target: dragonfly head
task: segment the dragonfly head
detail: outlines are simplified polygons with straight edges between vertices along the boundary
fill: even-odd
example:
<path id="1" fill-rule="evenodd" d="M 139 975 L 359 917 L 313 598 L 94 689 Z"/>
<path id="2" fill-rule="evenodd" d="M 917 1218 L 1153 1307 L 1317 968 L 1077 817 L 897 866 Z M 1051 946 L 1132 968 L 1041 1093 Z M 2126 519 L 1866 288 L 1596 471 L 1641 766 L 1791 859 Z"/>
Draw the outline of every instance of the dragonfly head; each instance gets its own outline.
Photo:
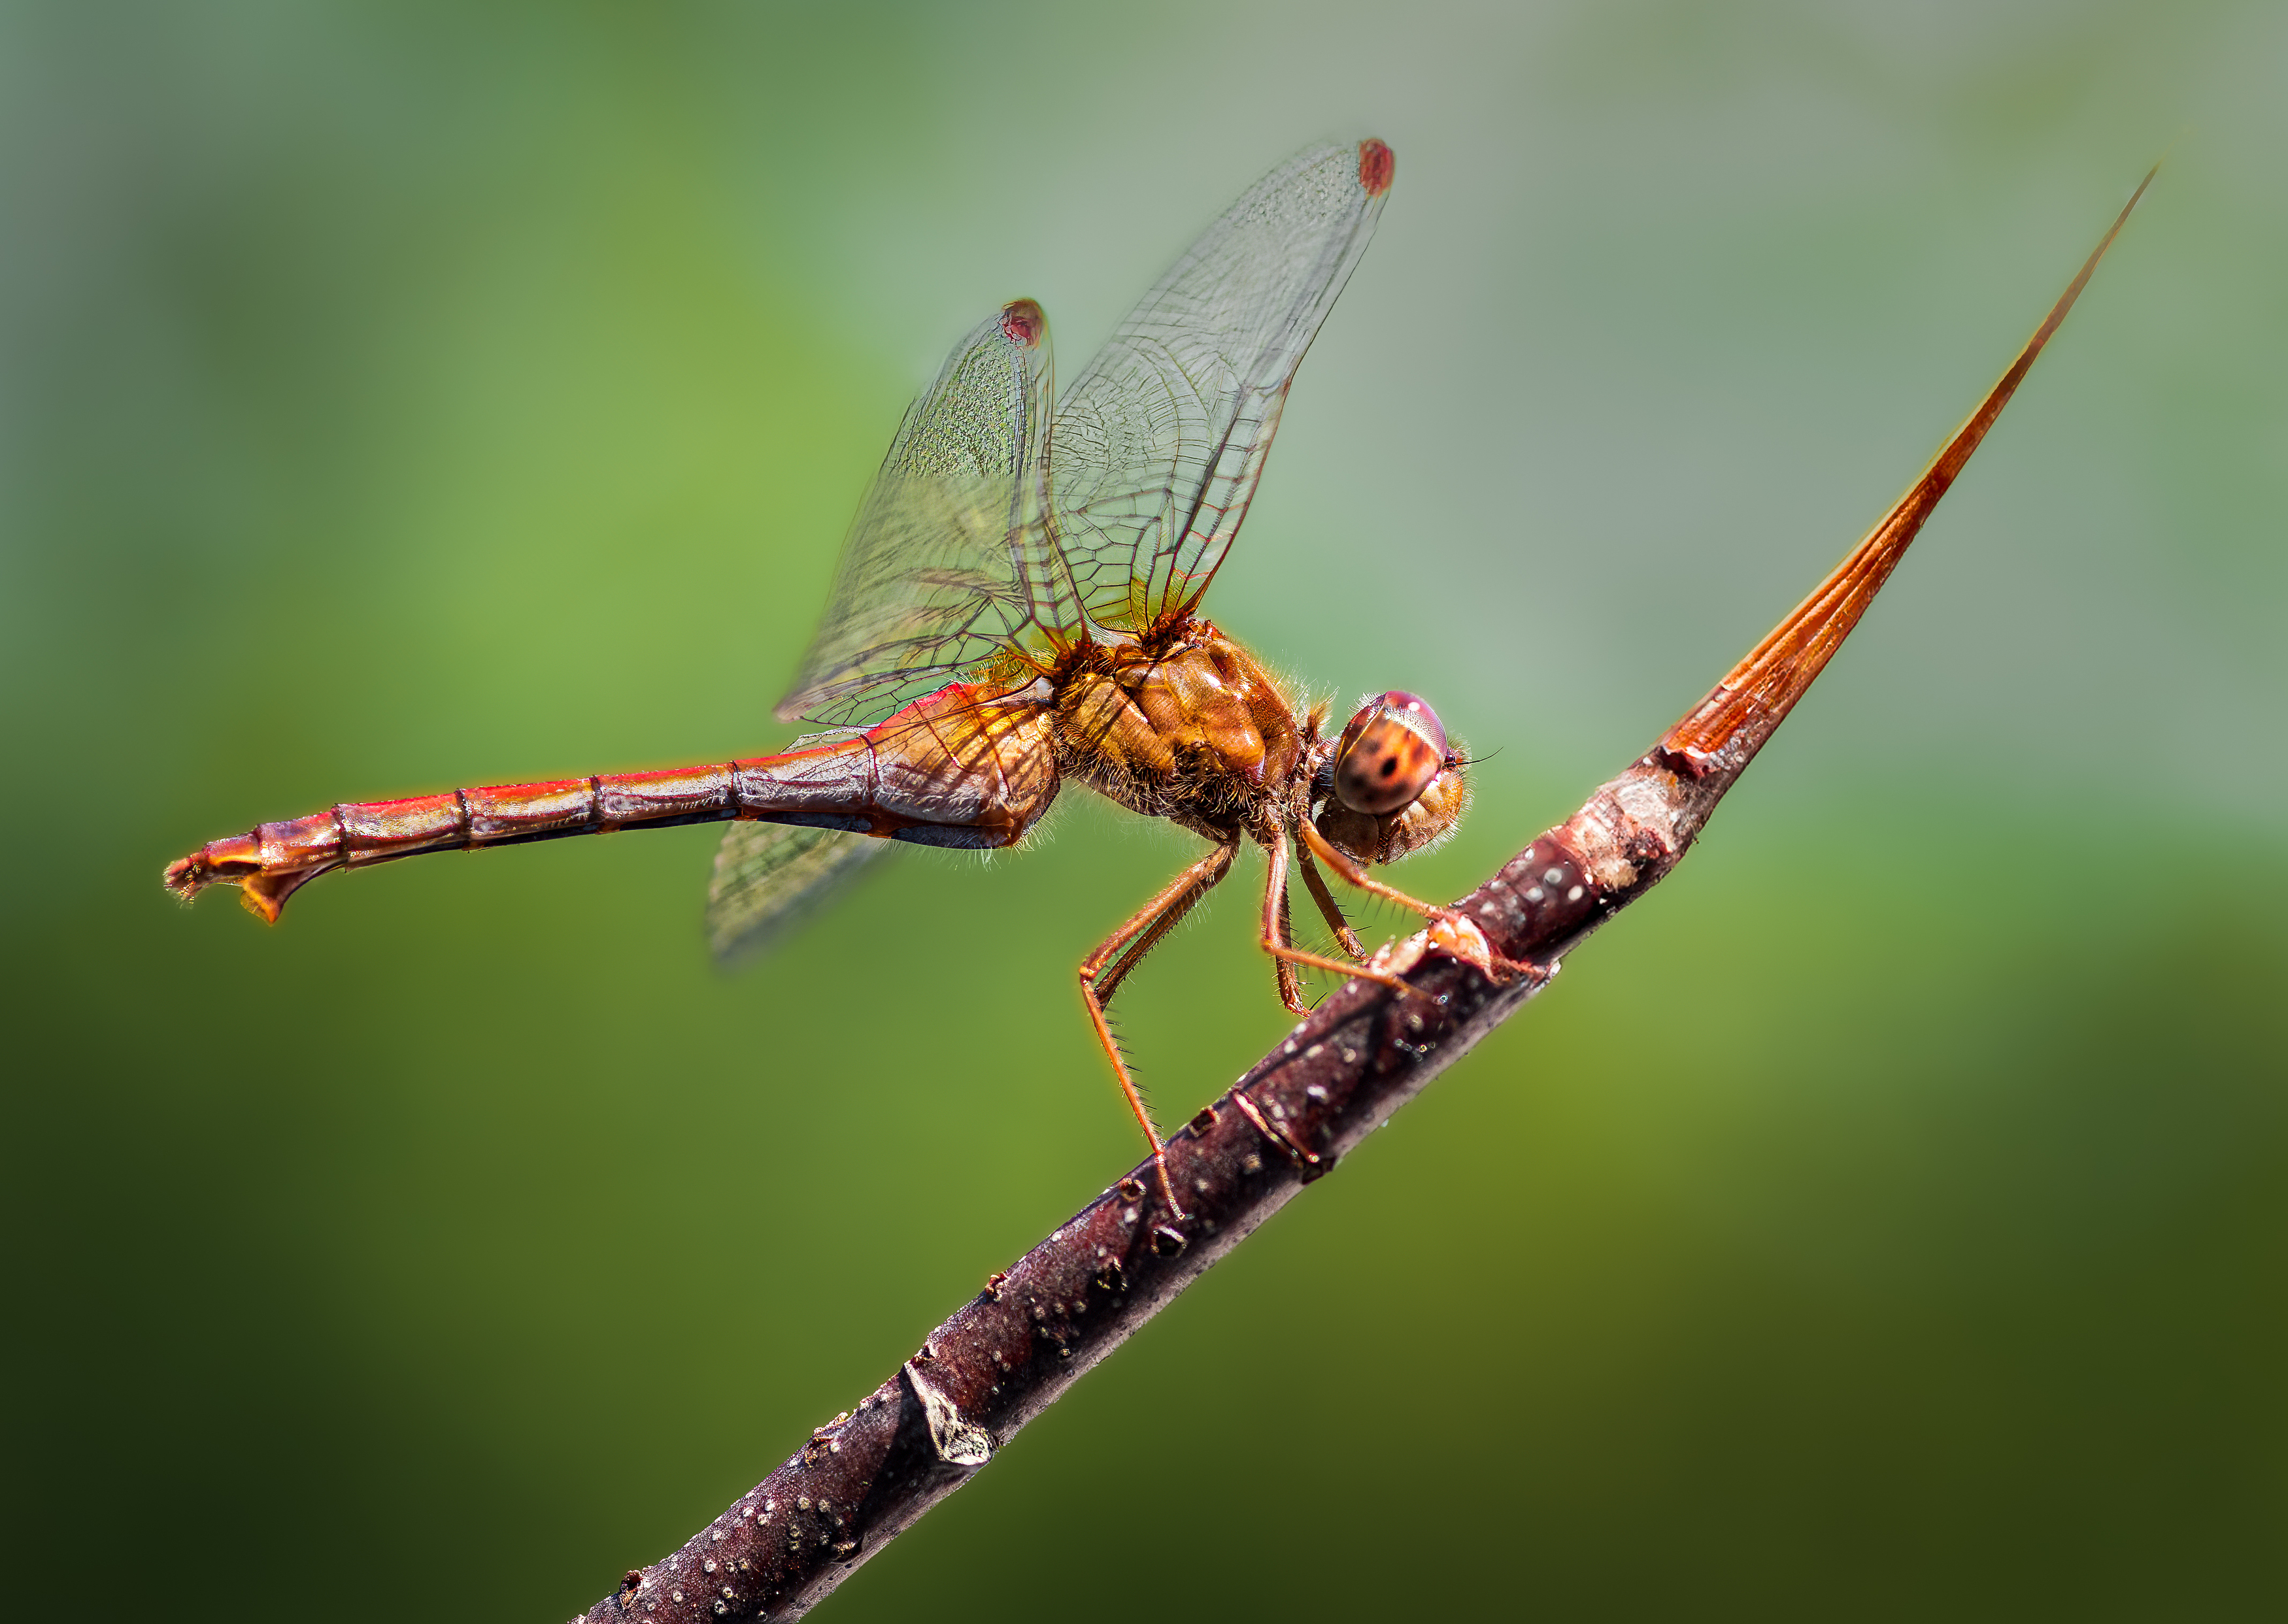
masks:
<path id="1" fill-rule="evenodd" d="M 1364 701 L 1339 736 L 1315 787 L 1323 804 L 1315 821 L 1332 844 L 1364 862 L 1386 863 L 1439 843 L 1456 827 L 1468 802 L 1465 757 L 1450 742 L 1428 702 L 1410 693 L 1393 690 Z"/>

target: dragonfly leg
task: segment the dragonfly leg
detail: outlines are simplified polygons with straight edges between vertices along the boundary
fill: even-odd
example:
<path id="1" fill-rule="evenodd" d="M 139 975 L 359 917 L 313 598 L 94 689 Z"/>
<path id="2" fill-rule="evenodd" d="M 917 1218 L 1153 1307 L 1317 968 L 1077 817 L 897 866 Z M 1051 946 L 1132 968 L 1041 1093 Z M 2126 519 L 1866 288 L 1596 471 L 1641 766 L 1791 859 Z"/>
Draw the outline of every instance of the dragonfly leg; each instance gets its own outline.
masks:
<path id="1" fill-rule="evenodd" d="M 1355 962 L 1363 963 L 1370 956 L 1347 923 L 1307 848 L 1299 847 L 1296 852 L 1297 867 L 1312 898 L 1347 955 Z"/>
<path id="2" fill-rule="evenodd" d="M 1347 883 L 1432 920 L 1454 916 L 1451 909 L 1423 902 L 1370 876 L 1366 868 L 1333 846 L 1309 820 L 1302 820 L 1297 827 L 1307 847 Z"/>
<path id="3" fill-rule="evenodd" d="M 1434 924 L 1454 928 L 1466 941 L 1479 937 L 1478 950 L 1462 955 L 1499 981 L 1513 976 L 1542 974 L 1537 966 L 1488 953 L 1474 923 L 1454 908 L 1426 903 L 1374 879 L 1364 867 L 1333 846 L 1310 822 L 1302 822 L 1299 828 L 1307 847 L 1348 883 L 1421 915 Z"/>
<path id="4" fill-rule="evenodd" d="M 1108 939 L 1083 967 L 1084 980 L 1089 980 L 1089 966 L 1112 955 L 1126 941 L 1127 948 L 1108 969 L 1100 969 L 1092 981 L 1097 1001 L 1108 1007 L 1118 987 L 1140 962 L 1227 873 L 1237 847 L 1220 847 L 1190 867 Z"/>
<path id="5" fill-rule="evenodd" d="M 1267 845 L 1268 870 L 1259 946 L 1279 963 L 1282 998 L 1291 1011 L 1307 1016 L 1310 1008 L 1301 1002 L 1292 967 L 1301 965 L 1331 970 L 1347 978 L 1355 977 L 1377 981 L 1402 993 L 1410 989 L 1398 975 L 1370 966 L 1357 964 L 1291 947 L 1285 939 L 1287 850 L 1283 841 Z"/>
<path id="6" fill-rule="evenodd" d="M 1121 984 L 1140 962 L 1227 873 L 1236 851 L 1236 842 L 1219 847 L 1191 866 L 1122 925 L 1078 966 L 1078 980 L 1094 1031 L 1111 1064 L 1119 1086 L 1148 1141 L 1165 1199 L 1174 1217 L 1188 1216 L 1174 1192 L 1166 1162 L 1164 1145 L 1136 1087 L 1108 1024 L 1106 1009 Z"/>
<path id="7" fill-rule="evenodd" d="M 1304 1002 L 1299 978 L 1292 963 L 1286 959 L 1275 956 L 1275 982 L 1282 1002 L 1291 1012 L 1304 1015 L 1309 1014 L 1309 1005 Z M 1276 882 L 1275 918 L 1271 932 L 1273 939 L 1283 946 L 1291 947 L 1293 937 L 1289 890 L 1283 882 Z"/>

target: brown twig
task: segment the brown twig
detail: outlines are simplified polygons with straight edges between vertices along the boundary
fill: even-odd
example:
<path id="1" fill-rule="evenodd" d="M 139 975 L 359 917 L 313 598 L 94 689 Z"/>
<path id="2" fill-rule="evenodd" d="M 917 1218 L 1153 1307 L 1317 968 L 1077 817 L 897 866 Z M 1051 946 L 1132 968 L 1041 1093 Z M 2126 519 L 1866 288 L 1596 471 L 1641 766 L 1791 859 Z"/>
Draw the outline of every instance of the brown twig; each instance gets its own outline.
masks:
<path id="1" fill-rule="evenodd" d="M 1645 756 L 1595 792 L 1569 820 L 1538 837 L 1455 907 L 1486 939 L 1446 922 L 1388 952 L 1380 966 L 1404 976 L 1409 991 L 1355 979 L 1331 994 L 1287 1040 L 1166 1144 L 1169 1167 L 1188 1216 L 1172 1217 L 1146 1162 L 1046 1239 L 941 1325 L 894 1376 L 833 1422 L 671 1557 L 637 1572 L 585 1615 L 592 1622 L 798 1617 L 941 1499 L 968 1480 L 1007 1439 L 1216 1261 L 1546 984 L 1567 953 L 1680 862 L 1720 799 L 1843 641 L 2067 313 L 2151 178 L 2150 174 L 2003 377 L 1893 510 L 1811 596 Z M 1484 948 L 1529 970 L 1486 974 Z"/>

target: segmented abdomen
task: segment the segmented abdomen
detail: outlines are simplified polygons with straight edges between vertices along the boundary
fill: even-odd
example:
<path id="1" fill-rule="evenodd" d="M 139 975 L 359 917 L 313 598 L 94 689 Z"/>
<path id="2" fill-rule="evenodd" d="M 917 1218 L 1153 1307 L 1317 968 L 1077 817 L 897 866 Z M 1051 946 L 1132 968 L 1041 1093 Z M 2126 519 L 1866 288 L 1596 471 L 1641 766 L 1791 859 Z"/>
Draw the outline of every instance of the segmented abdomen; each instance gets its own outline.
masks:
<path id="1" fill-rule="evenodd" d="M 1044 708 L 956 684 L 928 696 L 863 733 L 818 737 L 780 755 L 706 765 L 528 784 L 473 788 L 389 802 L 346 804 L 211 843 L 168 868 L 166 883 L 187 898 L 211 883 L 238 883 L 250 908 L 274 921 L 292 892 L 320 874 L 441 850 L 471 849 L 616 830 L 745 818 L 818 826 L 938 846 L 988 848 L 1013 844 L 1054 798 L 1058 781 Z"/>

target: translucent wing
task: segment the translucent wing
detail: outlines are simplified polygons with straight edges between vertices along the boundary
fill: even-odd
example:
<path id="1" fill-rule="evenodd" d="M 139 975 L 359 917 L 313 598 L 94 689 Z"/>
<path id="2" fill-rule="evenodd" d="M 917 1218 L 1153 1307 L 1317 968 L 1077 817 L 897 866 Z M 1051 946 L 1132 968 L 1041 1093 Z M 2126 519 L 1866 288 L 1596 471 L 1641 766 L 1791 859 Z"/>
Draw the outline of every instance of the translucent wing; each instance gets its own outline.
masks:
<path id="1" fill-rule="evenodd" d="M 1253 495 L 1294 372 L 1370 239 L 1394 175 L 1394 159 L 1386 145 L 1371 140 L 1310 149 L 1267 176 L 1211 226 L 1132 313 L 1069 392 L 1054 417 L 1048 459 L 1057 542 L 1090 617 L 1097 624 L 1135 632 L 1193 608 L 1227 551 Z"/>
<path id="2" fill-rule="evenodd" d="M 719 849 L 709 889 L 707 923 L 711 946 L 719 962 L 765 949 L 823 905 L 852 880 L 865 863 L 890 849 L 888 842 L 830 829 L 773 823 L 736 822 L 728 829 Z"/>
<path id="3" fill-rule="evenodd" d="M 1047 324 L 1037 305 L 1021 299 L 981 323 L 957 345 L 931 388 L 910 408 L 846 542 L 824 618 L 793 690 L 776 708 L 782 720 L 806 718 L 841 725 L 885 714 L 1017 648 L 1039 646 L 1046 628 L 1071 624 L 1078 618 L 1069 582 L 1044 543 L 1040 453 L 1053 386 Z"/>
<path id="4" fill-rule="evenodd" d="M 846 541 L 823 623 L 778 717 L 848 725 L 884 715 L 955 679 L 1018 685 L 1061 634 L 1096 624 L 1134 632 L 1191 609 L 1243 519 L 1295 369 L 1369 239 L 1394 172 L 1390 149 L 1370 140 L 1309 150 L 1266 177 L 1208 230 L 1128 317 L 1048 426 L 1053 384 L 1046 320 L 1029 299 L 1013 303 L 967 336 L 907 416 Z"/>

